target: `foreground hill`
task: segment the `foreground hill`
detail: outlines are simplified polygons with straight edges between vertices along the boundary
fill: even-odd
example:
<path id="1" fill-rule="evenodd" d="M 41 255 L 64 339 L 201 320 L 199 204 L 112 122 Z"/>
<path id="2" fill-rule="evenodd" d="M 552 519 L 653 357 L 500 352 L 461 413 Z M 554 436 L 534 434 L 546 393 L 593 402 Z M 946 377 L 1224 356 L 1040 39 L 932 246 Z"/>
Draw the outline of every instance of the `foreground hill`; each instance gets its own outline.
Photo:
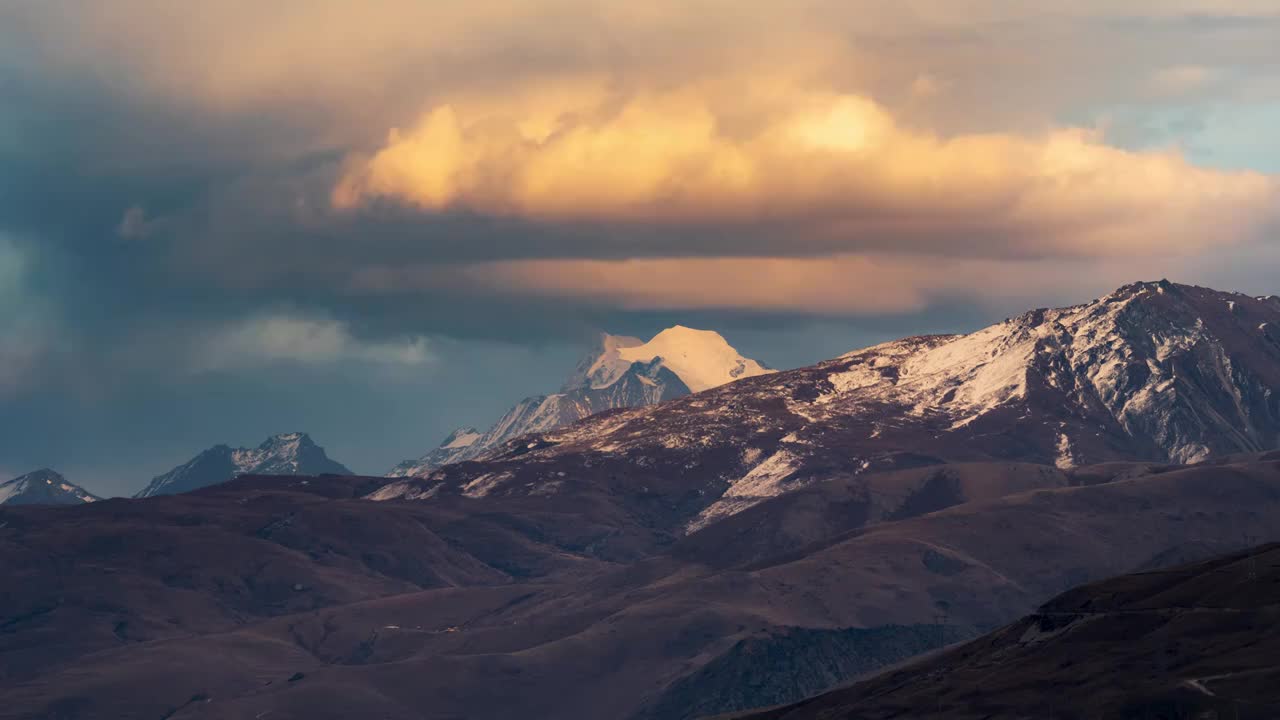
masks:
<path id="1" fill-rule="evenodd" d="M 424 477 L 398 481 L 379 492 L 379 498 L 562 496 L 602 492 L 670 541 L 769 498 L 829 477 L 951 462 L 1012 461 L 1071 467 L 1112 461 L 1193 462 L 1212 456 L 1274 449 L 1280 432 L 1280 322 L 1280 297 L 1257 298 L 1161 281 L 1128 285 L 1092 303 L 1061 309 L 1032 311 L 969 335 L 909 338 L 861 350 L 811 367 L 747 378 L 655 406 L 603 413 L 567 428 L 524 436 L 471 461 L 441 468 Z"/>
<path id="2" fill-rule="evenodd" d="M 786 707 L 740 716 L 741 720 L 817 720 L 895 718 L 975 719 L 1001 717 L 1071 718 L 1272 718 L 1280 716 L 1280 635 L 1274 631 L 1280 607 L 1280 546 L 1274 544 L 1191 565 L 1124 576 L 1071 590 L 1040 607 L 1035 613 L 982 638 L 861 683 Z"/>
<path id="3" fill-rule="evenodd" d="M 380 504 L 356 499 L 382 479 L 352 477 L 247 476 L 189 493 L 138 500 L 111 499 L 76 508 L 5 506 L 0 514 L 0 669 L 0 684 L 38 676 L 51 666 L 106 648 L 141 648 L 153 640 L 221 632 L 265 618 L 429 588 L 503 585 L 599 565 L 566 549 L 606 530 L 590 526 L 588 508 L 573 508 L 571 517 L 513 503 L 505 514 L 492 507 L 481 512 L 470 503 Z"/>
<path id="4" fill-rule="evenodd" d="M 631 337 L 602 334 L 595 348 L 580 363 L 558 393 L 525 397 L 484 433 L 469 427 L 458 428 L 437 448 L 415 460 L 402 461 L 388 475 L 394 477 L 422 476 L 439 467 L 475 458 L 516 437 L 553 430 L 606 410 L 648 406 L 745 378 L 773 372 L 756 361 L 744 357 L 716 332 L 677 326 L 662 331 L 647 342 Z"/>
<path id="5" fill-rule="evenodd" d="M 83 488 L 68 481 L 60 474 L 48 468 L 34 471 L 0 484 L 0 505 L 23 505 L 27 504 L 50 505 L 79 505 L 101 499 Z"/>
<path id="6" fill-rule="evenodd" d="M 186 492 L 230 480 L 240 475 L 259 474 L 313 475 L 326 474 L 352 475 L 351 470 L 327 457 L 323 448 L 315 444 L 307 434 L 295 432 L 275 435 L 267 439 L 256 448 L 232 448 L 226 445 L 217 445 L 202 452 L 190 461 L 152 479 L 146 487 L 134 496 L 141 498 Z"/>
<path id="7" fill-rule="evenodd" d="M 1116 464 L 1065 471 L 1051 466 L 1002 463 L 961 464 L 834 477 L 720 520 L 648 558 L 623 564 L 601 561 L 615 543 L 639 548 L 647 528 L 597 496 L 478 498 L 442 496 L 430 502 L 369 502 L 358 498 L 383 480 L 371 478 L 244 478 L 189 494 L 81 507 L 0 509 L 0 575 L 14 580 L 0 589 L 0 718 L 152 717 L 205 718 L 509 718 L 514 707 L 532 718 L 683 719 L 793 701 L 937 647 L 1005 624 L 1079 583 L 1234 549 L 1280 524 L 1280 464 L 1266 456 L 1217 465 Z"/>

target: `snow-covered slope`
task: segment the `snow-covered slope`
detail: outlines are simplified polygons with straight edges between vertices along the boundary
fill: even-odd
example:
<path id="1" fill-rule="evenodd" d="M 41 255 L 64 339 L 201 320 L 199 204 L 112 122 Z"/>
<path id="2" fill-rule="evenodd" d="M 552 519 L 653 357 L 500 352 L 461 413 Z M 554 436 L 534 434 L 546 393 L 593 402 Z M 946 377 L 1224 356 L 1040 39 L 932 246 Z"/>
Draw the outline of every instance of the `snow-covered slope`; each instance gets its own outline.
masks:
<path id="1" fill-rule="evenodd" d="M 202 452 L 190 461 L 156 477 L 134 497 L 140 498 L 184 492 L 226 481 L 243 474 L 291 475 L 352 474 L 346 467 L 328 458 L 323 449 L 314 443 L 306 433 L 295 432 L 276 435 L 269 438 L 256 448 L 232 448 L 226 445 L 218 445 Z"/>
<path id="2" fill-rule="evenodd" d="M 1116 460 L 1193 462 L 1210 456 L 1275 449 L 1280 441 L 1280 297 L 1253 297 L 1160 281 L 1129 285 L 1093 302 L 1068 308 L 1035 310 L 968 335 L 914 337 L 862 349 L 812 367 L 749 378 L 662 404 L 607 414 L 573 426 L 536 434 L 491 450 L 477 463 L 443 468 L 405 488 L 405 494 L 551 495 L 604 486 L 612 496 L 647 508 L 662 507 L 663 524 L 693 530 L 773 496 L 830 476 L 945 462 L 1016 460 L 1066 467 Z"/>
<path id="3" fill-rule="evenodd" d="M 456 429 L 435 449 L 418 459 L 405 461 L 391 470 L 388 476 L 414 475 L 430 469 L 466 459 L 477 450 L 476 444 L 485 434 L 470 426 Z"/>
<path id="4" fill-rule="evenodd" d="M 1037 310 L 966 336 L 947 336 L 900 341 L 846 354 L 847 369 L 830 377 L 837 391 L 831 401 L 891 402 L 904 408 L 908 416 L 946 418 L 952 431 L 961 428 L 1005 407 L 1062 402 L 1062 431 L 1055 433 L 1056 463 L 1065 466 L 1108 458 L 1099 446 L 1113 436 L 1146 458 L 1182 463 L 1198 462 L 1215 453 L 1269 449 L 1277 446 L 1277 428 L 1280 334 L 1280 297 L 1256 298 L 1163 282 L 1129 285 L 1095 302 L 1069 308 Z M 1099 421 L 1091 431 L 1072 426 L 1085 417 Z"/>
<path id="5" fill-rule="evenodd" d="M 0 505 L 51 504 L 66 504 L 77 505 L 95 501 L 101 499 L 79 486 L 69 482 L 59 473 L 47 468 L 34 471 L 0 484 Z"/>
<path id="6" fill-rule="evenodd" d="M 646 406 L 748 377 L 773 372 L 752 359 L 744 358 L 717 333 L 678 326 L 662 331 L 647 343 L 632 337 L 602 334 L 595 348 L 580 362 L 559 393 L 527 397 L 506 413 L 489 430 L 460 444 L 457 430 L 436 449 L 417 459 L 403 462 L 387 474 L 392 477 L 421 476 L 438 467 L 480 457 L 494 447 L 519 436 L 556 429 L 605 410 Z"/>
<path id="7" fill-rule="evenodd" d="M 631 367 L 631 362 L 621 359 L 622 349 L 643 345 L 645 341 L 629 336 L 620 336 L 603 333 L 599 337 L 596 347 L 584 357 L 560 390 L 566 392 L 586 387 L 593 388 L 603 388 L 612 384 Z"/>
<path id="8" fill-rule="evenodd" d="M 765 374 L 772 371 L 753 360 L 743 357 L 716 332 L 689 328 L 678 325 L 661 332 L 643 345 L 619 346 L 616 351 L 620 361 L 649 363 L 658 358 L 686 384 L 692 392 L 698 392 L 725 384 L 738 379 Z"/>

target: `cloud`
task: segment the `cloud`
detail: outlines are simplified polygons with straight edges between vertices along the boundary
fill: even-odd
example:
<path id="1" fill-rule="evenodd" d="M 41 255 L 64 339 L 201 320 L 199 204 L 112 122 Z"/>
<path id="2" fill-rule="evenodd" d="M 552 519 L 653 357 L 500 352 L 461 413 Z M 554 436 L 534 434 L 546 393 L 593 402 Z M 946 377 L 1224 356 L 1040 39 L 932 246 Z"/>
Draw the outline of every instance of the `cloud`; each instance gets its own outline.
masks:
<path id="1" fill-rule="evenodd" d="M 431 363 L 432 357 L 426 338 L 418 336 L 395 341 L 364 341 L 353 337 L 345 323 L 331 319 L 282 314 L 266 314 L 223 326 L 198 338 L 194 344 L 190 368 L 194 373 L 278 364 L 320 366 L 352 361 L 376 365 L 416 367 Z"/>
<path id="2" fill-rule="evenodd" d="M 477 0 L 466 5 L 393 0 L 372 5 L 338 0 L 227 1 L 192 9 L 158 0 L 17 5 L 0 8 L 0 71 L 28 95 L 0 113 L 22 117 L 28 167 L 48 174 L 44 185 L 98 211 L 97 229 L 150 236 L 148 243 L 100 243 L 100 257 L 155 308 L 171 297 L 205 308 L 201 293 L 244 311 L 283 305 L 354 322 L 390 338 L 492 322 L 475 308 L 410 311 L 391 302 L 412 285 L 419 299 L 475 298 L 449 275 L 506 276 L 529 297 L 554 297 L 613 307 L 762 307 L 770 296 L 781 306 L 862 311 L 927 303 L 928 263 L 981 262 L 1001 267 L 1056 262 L 1133 267 L 1157 257 L 1191 258 L 1257 242 L 1275 217 L 1276 179 L 1257 172 L 1227 172 L 1199 167 L 1178 151 L 1189 131 L 1152 119 L 1175 102 L 1213 103 L 1244 96 L 1277 61 L 1275 1 L 1160 0 L 1008 3 L 1001 0 L 929 0 L 899 4 L 860 0 L 756 1 Z M 645 299 L 639 278 L 654 269 L 696 285 L 699 275 L 673 270 L 683 259 L 712 277 L 744 279 L 776 274 L 755 297 L 725 281 L 719 291 L 664 283 L 663 298 Z M 886 264 L 895 267 L 903 285 L 857 295 L 842 284 L 874 286 Z M 97 231 L 76 227 L 61 233 L 71 259 L 90 257 L 77 243 Z M 561 291 L 523 277 L 542 270 L 558 278 Z M 1128 132 L 1121 142 L 1107 117 L 1123 117 Z M 963 274 L 977 295 L 986 291 L 981 274 Z M 44 186 L 21 205 L 40 210 Z M 63 219 L 45 210 L 36 220 L 55 225 Z"/>
<path id="3" fill-rule="evenodd" d="M 418 111 L 430 98 L 476 92 L 496 96 L 536 81 L 589 70 L 624 85 L 634 81 L 676 82 L 736 68 L 767 73 L 785 65 L 837 91 L 855 86 L 876 95 L 894 85 L 906 90 L 918 76 L 944 73 L 957 101 L 948 114 L 988 117 L 984 105 L 1003 96 L 996 110 L 1041 111 L 1104 87 L 1122 93 L 1146 82 L 1152 69 L 1179 64 L 1257 64 L 1273 39 L 1265 26 L 1279 14 L 1273 0 L 1145 0 L 1060 3 L 995 0 L 926 0 L 890 4 L 877 0 L 652 0 L 640 4 L 605 0 L 474 0 L 465 4 L 392 0 L 372 4 L 346 0 L 221 0 L 198 9 L 159 0 L 114 0 L 110 3 L 69 0 L 61 3 L 6 4 L 0 11 L 0 26 L 11 30 L 9 45 L 34 58 L 45 74 L 94 72 L 109 79 L 115 91 L 169 98 L 221 117 L 270 110 L 297 122 L 321 109 L 331 129 L 359 126 L 383 134 L 387 118 Z"/>
<path id="4" fill-rule="evenodd" d="M 427 288 L 450 288 L 457 293 L 516 298 L 522 296 L 569 299 L 634 311 L 721 310 L 855 316 L 890 315 L 923 311 L 949 299 L 1002 308 L 1092 297 L 1139 277 L 1184 276 L 1190 265 L 1168 259 L 1127 261 L 990 259 L 878 253 L 814 257 L 650 258 L 617 260 L 549 259 L 486 262 L 448 266 L 402 267 L 363 271 L 354 278 L 352 288 L 356 292 L 410 293 Z"/>
<path id="5" fill-rule="evenodd" d="M 877 246 L 951 254 L 1109 256 L 1189 251 L 1248 238 L 1274 211 L 1278 184 L 1261 173 L 1212 171 L 1194 167 L 1174 151 L 1130 152 L 1107 146 L 1097 132 L 1069 127 L 1032 136 L 992 133 L 946 137 L 903 127 L 886 108 L 863 96 L 796 92 L 719 107 L 695 87 L 619 98 L 604 95 L 503 110 L 446 105 L 430 110 L 410 132 L 391 131 L 386 146 L 368 159 L 355 160 L 332 194 L 335 205 L 350 209 L 388 196 L 432 211 L 462 210 L 549 220 L 612 220 L 639 225 L 785 223 L 789 230 L 777 249 L 795 255 L 821 248 L 854 251 Z"/>

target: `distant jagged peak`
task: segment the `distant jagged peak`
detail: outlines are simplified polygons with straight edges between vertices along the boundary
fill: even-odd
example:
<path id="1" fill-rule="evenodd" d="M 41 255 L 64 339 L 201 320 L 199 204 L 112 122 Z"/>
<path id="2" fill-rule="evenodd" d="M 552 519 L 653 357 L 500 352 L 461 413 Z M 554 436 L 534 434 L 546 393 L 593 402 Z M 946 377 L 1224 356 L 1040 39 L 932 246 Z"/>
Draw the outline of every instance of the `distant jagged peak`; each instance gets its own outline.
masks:
<path id="1" fill-rule="evenodd" d="M 296 471 L 298 463 L 298 453 L 304 448 L 314 444 L 305 433 L 289 432 L 270 436 L 255 448 L 238 448 L 232 450 L 232 458 L 238 473 L 250 472 L 270 463 L 273 470 L 285 471 L 292 469 Z"/>
<path id="2" fill-rule="evenodd" d="M 224 444 L 216 445 L 200 453 L 190 460 L 157 477 L 134 497 L 147 497 L 188 491 L 227 481 L 241 474 L 332 474 L 351 475 L 351 471 L 328 457 L 323 448 L 316 444 L 307 433 L 295 431 L 272 435 L 254 448 L 234 448 Z"/>
<path id="3" fill-rule="evenodd" d="M 5 504 L 17 505 L 24 504 L 82 504 L 96 501 L 101 499 L 80 486 L 70 482 L 61 474 L 49 468 L 41 468 L 0 484 L 0 505 Z"/>

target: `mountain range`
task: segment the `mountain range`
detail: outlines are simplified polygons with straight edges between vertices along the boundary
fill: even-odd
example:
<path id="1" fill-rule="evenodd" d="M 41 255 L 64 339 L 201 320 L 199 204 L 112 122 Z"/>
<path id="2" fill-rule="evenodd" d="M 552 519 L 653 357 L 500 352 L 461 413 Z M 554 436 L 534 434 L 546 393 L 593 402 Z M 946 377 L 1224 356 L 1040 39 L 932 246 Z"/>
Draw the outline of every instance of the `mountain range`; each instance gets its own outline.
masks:
<path id="1" fill-rule="evenodd" d="M 226 445 L 216 445 L 200 453 L 190 461 L 152 479 L 149 484 L 134 496 L 140 498 L 186 492 L 230 480 L 237 476 L 247 474 L 277 474 L 281 475 L 320 474 L 352 475 L 351 471 L 344 466 L 328 458 L 322 447 L 316 445 L 306 433 L 295 432 L 274 435 L 255 448 L 232 448 Z"/>
<path id="2" fill-rule="evenodd" d="M 566 428 L 527 435 L 488 452 L 476 461 L 445 466 L 421 477 L 399 481 L 382 490 L 378 498 L 603 493 L 632 512 L 651 514 L 655 536 L 672 539 L 766 499 L 836 475 L 867 473 L 948 462 L 1021 461 L 1065 468 L 1111 461 L 1194 462 L 1216 455 L 1276 448 L 1280 425 L 1280 298 L 1246 296 L 1161 281 L 1128 285 L 1094 302 L 1068 308 L 1035 310 L 968 335 L 913 337 L 858 350 L 811 367 L 751 377 L 657 405 L 599 414 Z"/>
<path id="3" fill-rule="evenodd" d="M 97 501 L 99 498 L 83 488 L 68 481 L 60 474 L 48 468 L 34 471 L 0 484 L 0 505 L 5 504 L 13 505 L 32 504 L 74 505 Z"/>
<path id="4" fill-rule="evenodd" d="M 1151 710 L 1190 693 L 1244 703 L 1240 717 L 1266 717 L 1271 697 L 1244 680 L 1266 678 L 1233 613 L 1199 612 L 1214 602 L 1231 609 L 1250 597 L 1236 558 L 1216 567 L 1184 565 L 1258 544 L 1280 521 L 1280 335 L 1280 301 L 1159 281 L 1129 285 L 1088 304 L 1027 312 L 971 334 L 915 337 L 857 350 L 813 366 L 774 373 L 735 363 L 686 363 L 673 334 L 661 343 L 608 338 L 565 384 L 586 393 L 614 388 L 624 376 L 684 385 L 676 398 L 607 409 L 566 425 L 496 440 L 475 454 L 392 478 L 315 475 L 290 461 L 280 474 L 229 474 L 195 491 L 69 507 L 0 507 L 0 649 L 0 717 L 258 717 L 503 718 L 685 720 L 775 705 L 801 717 L 901 717 L 973 707 L 992 716 L 1088 717 Z M 1186 665 L 1147 670 L 1147 658 L 1168 658 L 1157 623 L 1176 622 Z M 1141 706 L 1113 705 L 1102 689 L 1113 674 L 1122 673 Z M 1055 707 L 1029 696 L 1066 685 L 1082 691 Z M 809 704 L 792 704 L 889 668 L 894 670 Z M 468 448 L 486 434 L 467 430 L 445 444 Z M 1001 680 L 986 709 L 988 673 Z M 1105 587 L 1087 584 L 1135 571 Z"/>
<path id="5" fill-rule="evenodd" d="M 490 449 L 516 437 L 553 430 L 606 410 L 655 405 L 667 400 L 716 387 L 743 378 L 766 374 L 772 371 L 756 361 L 741 356 L 721 335 L 712 331 L 698 330 L 678 325 L 660 332 L 648 342 L 632 337 L 602 334 L 594 348 L 579 364 L 557 394 L 532 396 L 521 400 L 484 433 L 465 426 L 451 433 L 439 447 L 415 460 L 406 460 L 387 473 L 392 477 L 421 476 L 438 467 L 479 457 Z"/>

